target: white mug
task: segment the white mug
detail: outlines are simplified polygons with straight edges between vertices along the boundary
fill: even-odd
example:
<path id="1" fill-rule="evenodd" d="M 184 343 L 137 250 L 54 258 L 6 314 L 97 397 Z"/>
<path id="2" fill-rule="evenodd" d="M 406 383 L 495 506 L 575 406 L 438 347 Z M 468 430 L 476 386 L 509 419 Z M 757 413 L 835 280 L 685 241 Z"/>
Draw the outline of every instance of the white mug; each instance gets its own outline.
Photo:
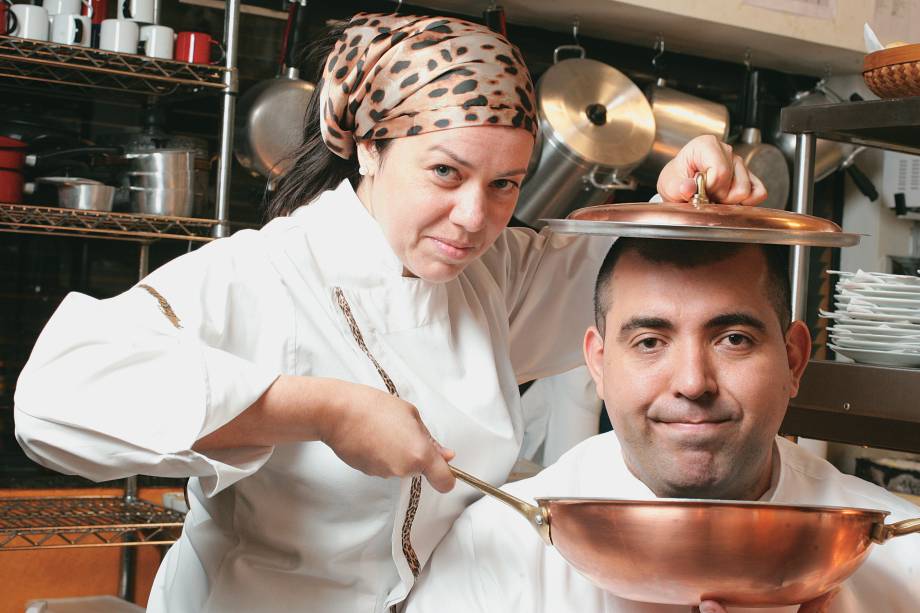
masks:
<path id="1" fill-rule="evenodd" d="M 147 25 L 140 28 L 138 52 L 149 57 L 163 59 L 173 59 L 175 33 L 172 28 L 166 26 L 154 25 Z"/>
<path id="2" fill-rule="evenodd" d="M 51 41 L 70 45 L 86 46 L 90 46 L 91 36 L 91 17 L 73 14 L 58 14 L 52 16 L 51 31 Z"/>
<path id="3" fill-rule="evenodd" d="M 82 5 L 85 4 L 89 7 L 90 13 L 93 9 L 89 0 L 43 0 L 42 5 L 48 13 L 49 19 L 55 15 L 77 15 L 81 14 Z"/>
<path id="4" fill-rule="evenodd" d="M 49 30 L 49 20 L 47 12 L 45 8 L 37 6 L 22 4 L 16 4 L 11 7 L 11 11 L 15 14 L 17 21 L 17 26 L 11 33 L 12 36 L 40 40 L 48 40 Z"/>
<path id="5" fill-rule="evenodd" d="M 116 16 L 120 19 L 126 19 L 143 23 L 154 24 L 154 0 L 118 0 Z"/>
<path id="6" fill-rule="evenodd" d="M 139 31 L 138 24 L 134 21 L 119 19 L 106 19 L 101 23 L 100 42 L 100 48 L 104 50 L 135 54 L 137 51 Z"/>

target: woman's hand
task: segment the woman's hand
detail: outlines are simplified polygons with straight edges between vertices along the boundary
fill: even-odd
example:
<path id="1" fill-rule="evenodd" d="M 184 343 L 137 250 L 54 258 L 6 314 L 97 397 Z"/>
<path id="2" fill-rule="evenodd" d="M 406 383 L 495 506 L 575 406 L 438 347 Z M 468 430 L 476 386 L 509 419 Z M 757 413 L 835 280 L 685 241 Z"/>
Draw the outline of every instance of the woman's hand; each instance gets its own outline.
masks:
<path id="1" fill-rule="evenodd" d="M 767 192 L 761 180 L 749 171 L 740 157 L 733 154 L 731 147 L 710 135 L 705 135 L 693 139 L 666 165 L 659 176 L 657 190 L 665 202 L 688 202 L 696 192 L 695 175 L 701 172 L 706 173 L 706 190 L 711 201 L 726 204 L 757 205 L 767 198 Z"/>
<path id="2" fill-rule="evenodd" d="M 455 479 L 447 464 L 456 454 L 435 441 L 422 421 L 416 406 L 380 390 L 360 384 L 349 384 L 342 388 L 343 394 L 338 405 L 327 412 L 320 430 L 320 439 L 330 447 L 343 462 L 368 475 L 382 477 L 402 477 L 423 474 L 430 484 L 439 492 L 448 492 L 454 487 Z"/>
<path id="3" fill-rule="evenodd" d="M 835 589 L 811 601 L 802 604 L 798 609 L 798 613 L 828 613 L 830 610 L 830 605 L 839 590 Z M 692 613 L 726 613 L 726 609 L 720 604 L 714 601 L 704 601 L 697 607 L 693 607 Z"/>

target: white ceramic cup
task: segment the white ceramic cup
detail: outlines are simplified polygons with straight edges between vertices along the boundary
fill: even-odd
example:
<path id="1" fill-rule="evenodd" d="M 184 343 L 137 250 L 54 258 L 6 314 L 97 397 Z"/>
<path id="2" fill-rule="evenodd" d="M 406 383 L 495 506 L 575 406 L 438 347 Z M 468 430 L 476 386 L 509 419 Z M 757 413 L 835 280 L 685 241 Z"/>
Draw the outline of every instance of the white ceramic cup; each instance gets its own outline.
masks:
<path id="1" fill-rule="evenodd" d="M 82 6 L 84 3 L 90 6 L 90 10 L 93 10 L 88 0 L 60 0 L 43 0 L 42 5 L 48 13 L 49 19 L 56 15 L 79 15 L 82 11 Z"/>
<path id="2" fill-rule="evenodd" d="M 116 16 L 120 19 L 126 19 L 138 22 L 150 24 L 154 24 L 154 4 L 153 0 L 118 0 Z"/>
<path id="3" fill-rule="evenodd" d="M 156 25 L 147 25 L 140 28 L 139 43 L 138 52 L 151 58 L 168 59 L 173 59 L 175 34 L 172 28 L 166 26 Z"/>
<path id="4" fill-rule="evenodd" d="M 15 14 L 17 21 L 17 26 L 11 33 L 12 36 L 37 40 L 48 40 L 49 32 L 49 21 L 48 14 L 45 8 L 37 6 L 22 4 L 16 4 L 11 7 L 11 11 Z"/>
<path id="5" fill-rule="evenodd" d="M 137 53 L 139 30 L 138 24 L 133 21 L 121 19 L 106 19 L 101 23 L 100 40 L 100 48 L 104 50 L 135 54 Z"/>
<path id="6" fill-rule="evenodd" d="M 91 38 L 91 17 L 74 14 L 58 14 L 52 16 L 51 23 L 51 41 L 71 45 L 86 46 L 90 46 Z"/>

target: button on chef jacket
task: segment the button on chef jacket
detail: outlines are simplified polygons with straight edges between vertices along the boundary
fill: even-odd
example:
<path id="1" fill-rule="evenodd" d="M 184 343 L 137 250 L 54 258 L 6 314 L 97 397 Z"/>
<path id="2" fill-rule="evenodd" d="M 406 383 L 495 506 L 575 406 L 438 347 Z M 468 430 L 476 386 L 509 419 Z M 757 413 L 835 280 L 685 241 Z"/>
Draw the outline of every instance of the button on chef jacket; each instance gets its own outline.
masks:
<path id="1" fill-rule="evenodd" d="M 526 519 L 496 499 L 484 498 L 464 511 L 438 547 L 408 601 L 404 613 L 457 613 L 510 612 L 545 613 L 690 613 L 690 607 L 628 601 L 601 590 L 567 564 L 555 548 L 546 546 Z M 855 507 L 890 511 L 886 524 L 920 516 L 920 509 L 877 486 L 856 477 L 843 474 L 825 460 L 784 439 L 776 437 L 772 486 L 760 500 L 783 504 Z M 607 432 L 580 443 L 537 476 L 503 488 L 527 502 L 539 497 L 587 497 L 653 500 L 656 495 L 626 467 L 615 432 Z M 873 546 L 864 564 L 843 584 L 827 613 L 915 613 L 920 610 L 920 535 L 904 535 Z M 728 607 L 728 613 L 796 613 L 799 606 L 756 608 Z"/>
<path id="2" fill-rule="evenodd" d="M 191 450 L 196 440 L 229 422 L 261 396 L 279 374 L 331 377 L 386 389 L 374 365 L 357 344 L 335 296 L 340 287 L 368 349 L 394 383 L 400 397 L 415 405 L 435 439 L 457 452 L 456 465 L 493 482 L 503 482 L 518 455 L 523 432 L 517 383 L 569 370 L 581 362 L 581 337 L 592 319 L 591 297 L 595 276 L 611 240 L 561 236 L 507 228 L 488 252 L 450 283 L 436 284 L 402 276 L 403 265 L 347 181 L 259 231 L 241 231 L 168 263 L 126 293 L 103 301 L 71 292 L 45 327 L 19 380 L 15 397 L 16 435 L 29 457 L 50 468 L 100 481 L 137 474 L 189 477 L 190 510 L 180 540 L 170 549 L 155 578 L 148 611 L 176 613 L 381 611 L 403 599 L 414 582 L 413 557 L 421 567 L 458 514 L 478 496 L 465 486 L 440 495 L 423 480 L 420 494 L 412 496 L 412 479 L 375 479 L 347 466 L 322 442 L 200 452 Z"/>

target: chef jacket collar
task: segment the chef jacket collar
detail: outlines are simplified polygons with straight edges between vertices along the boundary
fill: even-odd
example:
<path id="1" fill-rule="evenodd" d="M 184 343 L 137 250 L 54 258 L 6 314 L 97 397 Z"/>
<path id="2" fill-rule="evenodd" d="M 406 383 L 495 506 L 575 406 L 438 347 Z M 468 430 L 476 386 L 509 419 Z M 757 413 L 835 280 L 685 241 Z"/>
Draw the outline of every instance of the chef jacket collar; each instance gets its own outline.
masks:
<path id="1" fill-rule="evenodd" d="M 381 227 L 359 199 L 349 180 L 345 179 L 335 189 L 324 192 L 309 204 L 298 208 L 292 214 L 292 218 L 307 231 L 310 247 L 322 266 L 329 279 L 343 285 L 366 286 L 378 285 L 383 281 L 394 281 L 395 276 L 409 284 L 424 282 L 419 279 L 403 276 L 404 265 L 390 245 Z"/>

